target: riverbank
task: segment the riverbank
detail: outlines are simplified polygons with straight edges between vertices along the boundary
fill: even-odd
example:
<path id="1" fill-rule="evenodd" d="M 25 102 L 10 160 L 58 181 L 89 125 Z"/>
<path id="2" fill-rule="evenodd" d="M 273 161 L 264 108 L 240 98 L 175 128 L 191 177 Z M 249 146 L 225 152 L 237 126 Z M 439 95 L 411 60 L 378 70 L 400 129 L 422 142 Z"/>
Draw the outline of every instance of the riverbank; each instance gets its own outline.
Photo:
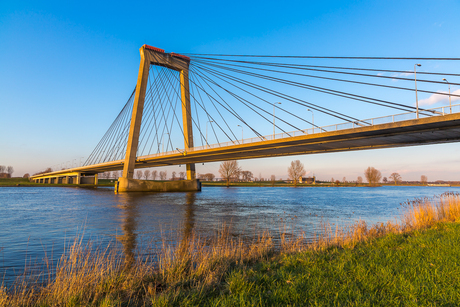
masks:
<path id="1" fill-rule="evenodd" d="M 324 224 L 322 234 L 313 241 L 306 241 L 301 232 L 293 237 L 284 232 L 278 237 L 262 232 L 257 238 L 249 242 L 233 237 L 225 226 L 212 238 L 204 239 L 192 232 L 175 246 L 169 245 L 164 241 L 162 247 L 153 246 L 149 253 L 158 256 L 154 262 L 137 260 L 131 257 L 123 258 L 108 247 L 97 247 L 77 241 L 66 253 L 57 266 L 55 275 L 42 274 L 49 277 L 44 285 L 31 287 L 30 279 L 20 279 L 15 287 L 0 290 L 0 306 L 71 305 L 92 306 L 199 305 L 329 305 L 333 302 L 338 305 L 452 304 L 457 306 L 460 281 L 460 271 L 457 260 L 460 255 L 460 197 L 455 194 L 445 194 L 439 198 L 414 201 L 406 204 L 399 223 L 380 224 L 370 227 L 362 221 L 343 229 Z M 56 265 L 48 263 L 48 268 Z"/>
<path id="2" fill-rule="evenodd" d="M 85 187 L 89 188 L 101 186 L 100 187 L 114 186 L 116 180 L 112 179 L 100 179 L 98 185 L 88 184 L 55 184 L 37 183 L 31 182 L 26 178 L 0 178 L 0 187 Z"/>
<path id="3" fill-rule="evenodd" d="M 43 187 L 85 187 L 89 188 L 98 186 L 103 187 L 114 186 L 116 179 L 99 179 L 98 185 L 88 184 L 47 184 L 30 182 L 27 178 L 0 178 L 0 187 L 14 187 L 18 186 L 23 187 L 32 187 L 36 186 Z M 274 183 L 267 181 L 259 181 L 255 182 L 234 182 L 230 183 L 230 187 L 294 187 L 294 184 L 281 181 L 277 181 Z M 338 184 L 326 183 L 308 184 L 300 183 L 296 187 L 369 187 L 369 183 L 363 183 L 359 184 L 355 183 L 340 183 Z M 226 182 L 219 182 L 201 181 L 202 186 L 209 187 L 221 187 L 226 186 Z M 423 187 L 427 185 L 415 184 L 399 184 L 397 186 L 416 186 Z M 394 184 L 381 184 L 378 186 L 395 186 Z M 453 186 L 460 186 L 458 185 L 450 185 Z"/>

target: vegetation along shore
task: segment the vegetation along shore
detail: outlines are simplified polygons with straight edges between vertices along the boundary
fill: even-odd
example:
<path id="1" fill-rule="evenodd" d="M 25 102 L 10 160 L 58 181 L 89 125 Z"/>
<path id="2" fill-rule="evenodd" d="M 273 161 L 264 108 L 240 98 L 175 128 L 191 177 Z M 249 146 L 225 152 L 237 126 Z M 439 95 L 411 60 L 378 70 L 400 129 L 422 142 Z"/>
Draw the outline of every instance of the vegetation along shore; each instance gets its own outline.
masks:
<path id="1" fill-rule="evenodd" d="M 460 196 L 456 194 L 444 194 L 432 199 L 418 199 L 404 204 L 399 222 L 389 222 L 370 226 L 360 220 L 345 229 L 323 223 L 323 232 L 312 240 L 307 240 L 300 231 L 295 237 L 283 232 L 278 236 L 262 231 L 256 240 L 249 242 L 230 236 L 229 227 L 223 226 L 221 231 L 211 239 L 204 239 L 192 233 L 174 247 L 165 243 L 159 247 L 153 246 L 150 254 L 156 255 L 155 259 L 125 258 L 114 249 L 99 247 L 76 240 L 53 269 L 53 273 L 42 272 L 42 276 L 47 276 L 46 282 L 35 283 L 28 274 L 21 276 L 13 286 L 2 286 L 0 292 L 0 306 L 189 306 L 282 305 L 347 305 L 352 306 L 389 305 L 460 305 L 460 266 L 458 262 L 460 255 Z"/>

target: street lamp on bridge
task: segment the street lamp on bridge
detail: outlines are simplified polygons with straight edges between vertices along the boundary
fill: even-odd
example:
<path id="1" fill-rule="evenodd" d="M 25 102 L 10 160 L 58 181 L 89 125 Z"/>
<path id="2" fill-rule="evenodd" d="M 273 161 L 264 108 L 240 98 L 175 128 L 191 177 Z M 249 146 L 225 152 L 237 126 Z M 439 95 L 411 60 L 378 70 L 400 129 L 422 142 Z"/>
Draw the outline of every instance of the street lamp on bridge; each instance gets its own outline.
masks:
<path id="1" fill-rule="evenodd" d="M 207 121 L 206 124 L 206 145 L 208 148 L 208 123 L 211 123 L 215 121 L 210 120 L 212 121 Z"/>
<path id="2" fill-rule="evenodd" d="M 312 124 L 313 134 L 314 132 L 314 115 L 312 110 L 308 109 L 306 110 L 309 111 L 312 113 Z"/>
<path id="3" fill-rule="evenodd" d="M 241 125 L 236 125 L 240 127 L 241 127 L 242 131 L 242 135 L 241 144 L 243 144 L 243 127 Z"/>
<path id="4" fill-rule="evenodd" d="M 417 92 L 416 75 L 416 69 L 417 65 L 419 67 L 422 65 L 420 64 L 415 64 L 414 67 L 414 74 L 415 86 L 416 102 L 416 117 L 418 120 L 419 116 L 418 99 Z"/>
<path id="5" fill-rule="evenodd" d="M 444 81 L 448 84 L 449 94 L 449 102 L 450 110 L 450 114 L 452 113 L 451 100 L 450 87 L 450 83 L 445 79 L 447 78 L 443 78 L 443 82 Z"/>
<path id="6" fill-rule="evenodd" d="M 281 102 L 277 102 L 273 103 L 273 139 L 275 139 L 275 105 L 277 104 L 281 104 Z"/>
<path id="7" fill-rule="evenodd" d="M 162 152 L 164 155 L 164 135 L 167 135 L 165 134 L 170 135 L 169 133 L 163 133 L 162 138 L 162 144 L 161 142 L 162 146 Z"/>

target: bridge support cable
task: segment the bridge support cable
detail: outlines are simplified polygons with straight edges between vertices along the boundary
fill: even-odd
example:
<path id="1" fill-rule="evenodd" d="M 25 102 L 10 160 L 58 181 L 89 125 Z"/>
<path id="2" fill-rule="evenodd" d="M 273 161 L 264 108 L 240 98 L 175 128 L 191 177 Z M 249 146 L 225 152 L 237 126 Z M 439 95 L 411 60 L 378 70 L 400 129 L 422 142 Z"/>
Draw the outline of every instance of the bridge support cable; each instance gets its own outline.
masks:
<path id="1" fill-rule="evenodd" d="M 209 82 L 211 82 L 236 98 L 245 105 L 253 111 L 258 115 L 262 117 L 267 121 L 271 123 L 271 121 L 261 114 L 246 104 L 249 104 L 262 111 L 270 115 L 272 115 L 264 109 L 237 95 L 221 86 L 214 81 L 210 78 L 206 76 L 201 77 L 208 79 Z M 208 73 L 225 82 L 250 95 L 268 104 L 272 105 L 270 102 L 248 91 L 217 75 L 209 71 Z M 312 123 L 307 120 L 300 117 L 276 105 L 275 107 L 292 116 L 297 118 L 306 123 L 312 126 Z M 301 130 L 301 129 L 291 124 L 283 119 L 279 117 L 275 116 L 275 117 L 293 128 L 297 130 Z M 275 125 L 279 129 L 286 133 L 283 129 Z M 261 138 L 262 136 L 260 133 L 259 135 Z M 242 102 L 245 101 L 246 103 Z"/>
<path id="2" fill-rule="evenodd" d="M 201 136 L 203 136 L 203 134 L 200 127 L 197 123 L 195 119 L 194 120 L 192 114 L 189 109 L 187 112 L 190 112 L 190 116 L 192 120 L 193 125 L 194 124 L 198 131 Z M 190 95 L 192 99 L 196 101 L 196 100 L 192 93 L 189 92 L 188 94 Z M 176 77 L 176 79 L 178 79 L 177 76 L 172 75 L 174 76 L 172 77 Z M 178 83 L 181 83 L 181 80 L 176 80 L 180 82 Z M 169 80 L 167 81 L 171 82 L 173 81 Z M 191 80 L 188 81 L 191 82 Z M 176 93 L 178 94 L 177 91 Z"/>
<path id="3" fill-rule="evenodd" d="M 108 161 L 119 160 L 123 159 L 124 156 L 126 151 L 126 145 L 128 140 L 129 134 L 130 122 L 131 118 L 127 117 L 126 123 L 124 124 L 124 128 L 122 132 L 117 139 L 115 144 L 113 146 L 112 152 L 112 156 L 106 158 Z M 146 91 L 145 95 L 148 100 L 151 94 L 152 94 L 151 91 Z M 157 82 L 156 77 L 154 82 Z"/>
<path id="4" fill-rule="evenodd" d="M 234 81 L 250 87 L 254 89 L 257 89 L 263 92 L 271 94 L 276 97 L 291 101 L 304 106 L 311 108 L 315 110 L 337 118 L 343 120 L 351 122 L 359 121 L 359 119 L 331 110 L 303 100 L 273 90 L 239 78 L 223 73 L 217 71 L 212 69 L 195 64 L 197 66 L 205 71 L 212 72 L 218 75 L 225 77 Z"/>
<path id="5" fill-rule="evenodd" d="M 160 89 L 160 86 L 163 81 L 164 77 L 161 73 L 165 68 L 163 67 L 157 67 L 151 64 L 150 71 L 157 71 L 157 77 L 155 78 L 155 82 L 152 82 L 152 75 L 149 76 L 149 86 L 146 90 L 151 93 L 148 98 L 146 94 L 143 116 L 139 139 L 139 144 L 138 149 L 137 156 L 143 155 L 145 149 L 148 145 L 152 130 L 151 128 L 152 121 L 156 129 L 156 133 L 154 136 L 154 140 L 157 139 L 157 143 L 159 143 L 157 135 L 160 123 L 157 123 L 157 117 L 161 115 L 160 114 L 162 109 L 162 101 L 165 96 L 169 95 L 170 89 Z M 158 109 L 158 116 L 155 110 Z M 153 146 L 153 140 L 152 143 Z"/>
<path id="6" fill-rule="evenodd" d="M 287 84 L 294 86 L 313 90 L 318 92 L 322 92 L 349 99 L 366 102 L 366 103 L 388 107 L 395 109 L 401 110 L 407 112 L 407 110 L 399 107 L 396 105 L 409 109 L 411 113 L 416 107 L 411 107 L 386 101 L 368 97 L 342 92 L 319 87 L 315 87 L 313 86 L 287 80 L 272 77 L 264 75 L 256 74 L 255 76 L 263 79 L 270 80 L 276 82 Z M 418 108 L 420 113 L 426 116 L 431 116 L 433 111 L 426 110 L 422 108 Z M 384 105 L 379 102 L 387 103 L 390 105 Z M 253 73 L 242 72 L 250 75 Z M 217 72 L 216 69 L 212 71 Z M 219 73 L 223 74 L 222 72 Z M 346 96 L 349 95 L 350 97 Z M 374 101 L 367 101 L 372 100 Z"/>
<path id="7" fill-rule="evenodd" d="M 173 145 L 171 141 L 172 126 L 175 119 L 184 139 L 186 139 L 186 136 L 184 130 L 181 126 L 180 122 L 175 111 L 176 109 L 175 105 L 178 103 L 173 104 L 172 99 L 174 96 L 176 103 L 178 97 L 180 100 L 180 95 L 177 91 L 170 79 L 171 79 L 171 75 L 167 75 L 173 73 L 168 70 L 163 71 L 165 77 L 162 81 L 161 87 L 165 90 L 169 85 L 172 89 L 171 96 L 167 95 L 167 98 L 165 102 L 169 104 L 168 108 L 168 112 L 164 118 L 165 124 L 164 129 L 167 129 L 168 140 L 167 144 L 166 149 L 167 150 L 169 144 L 171 146 L 171 150 L 173 150 Z M 167 120 L 171 112 L 171 125 L 168 125 Z M 164 111 L 165 107 L 163 110 Z"/>
<path id="8" fill-rule="evenodd" d="M 374 57 L 352 56 L 310 56 L 288 55 L 250 55 L 222 54 L 204 54 L 186 53 L 182 53 L 191 57 L 198 56 L 226 57 L 245 57 L 268 58 L 290 58 L 299 59 L 337 59 L 360 60 L 425 60 L 448 61 L 460 61 L 460 56 L 459 58 L 455 57 Z"/>
<path id="9" fill-rule="evenodd" d="M 191 81 L 195 88 L 197 93 L 199 94 L 200 100 L 197 100 L 195 97 L 195 100 L 200 107 L 205 113 L 207 117 L 208 121 L 213 122 L 226 137 L 231 141 L 233 141 L 231 137 L 227 133 L 221 126 L 218 120 L 211 115 L 211 110 L 206 110 L 206 103 L 201 99 L 202 95 L 201 97 L 200 90 L 214 108 L 219 116 L 223 118 L 222 114 L 217 107 L 214 102 L 215 101 L 219 102 L 202 87 L 198 85 L 199 81 L 197 77 L 196 73 L 194 73 L 195 79 L 192 78 Z M 214 125 L 211 124 L 211 129 L 218 143 L 220 143 L 218 136 L 214 128 Z M 209 146 L 208 140 L 206 140 L 206 145 Z M 200 104 L 199 101 L 202 101 Z"/>
<path id="10" fill-rule="evenodd" d="M 167 93 L 173 91 L 170 89 L 160 90 L 159 85 L 164 77 L 163 75 L 160 75 L 160 70 L 166 69 L 162 67 L 151 65 L 151 71 L 157 70 L 156 71 L 158 75 L 158 79 L 155 79 L 155 82 L 152 82 L 152 76 L 149 77 L 149 86 L 148 91 L 152 94 L 147 98 L 146 96 L 146 105 L 144 109 L 139 143 L 137 156 L 145 155 L 145 149 L 148 145 L 153 130 L 155 130 L 155 134 L 151 142 L 150 149 L 147 153 L 150 153 L 156 138 L 156 142 L 158 145 L 158 154 L 159 152 L 159 146 L 160 140 L 158 139 L 158 135 L 160 123 L 156 122 L 161 108 L 158 107 L 163 100 L 164 95 L 165 96 L 169 94 Z M 150 127 L 153 122 L 153 128 Z M 156 110 L 158 109 L 158 115 Z"/>
<path id="11" fill-rule="evenodd" d="M 192 74 L 190 80 L 192 84 L 193 85 L 195 85 L 197 96 L 198 94 L 199 100 L 197 100 L 195 94 L 192 94 L 194 98 L 195 104 L 200 106 L 203 111 L 204 111 L 207 118 L 207 122 L 211 122 L 211 129 L 218 144 L 219 143 L 220 143 L 218 137 L 212 124 L 213 121 L 214 123 L 214 119 L 209 113 L 206 109 L 206 105 L 201 95 L 200 91 L 196 85 L 197 83 L 195 74 Z M 206 139 L 205 142 L 206 146 L 210 146 L 209 145 L 206 135 Z M 207 98 L 211 101 L 208 94 L 206 93 Z M 199 104 L 198 101 L 202 101 L 202 104 Z M 195 111 L 198 112 L 198 108 L 196 108 Z M 192 86 L 192 91 L 194 87 Z M 207 124 L 208 123 L 204 124 L 207 125 Z"/>
<path id="12" fill-rule="evenodd" d="M 253 108 L 248 105 L 249 104 L 270 115 L 272 115 L 269 112 L 234 93 L 226 89 L 220 85 L 210 78 L 199 72 L 195 73 L 200 76 L 206 83 L 206 80 L 215 85 L 224 91 L 228 93 L 247 107 L 268 122 L 271 123 L 272 121 L 264 116 Z M 253 128 L 232 109 L 233 112 L 235 112 L 237 118 L 248 127 L 262 140 L 264 139 L 262 135 Z M 297 130 L 301 130 L 301 129 L 291 124 L 280 117 L 273 116 L 278 119 Z M 259 99 L 268 103 L 269 102 L 253 94 L 246 91 L 248 93 Z M 282 108 L 275 106 L 275 107 L 288 113 L 291 115 L 295 116 L 295 115 L 287 111 Z M 288 133 L 280 127 L 275 124 L 275 126 L 279 129 L 284 133 Z M 310 124 L 311 123 L 299 117 L 298 118 Z M 225 83 L 229 81 L 223 80 Z"/>
<path id="13" fill-rule="evenodd" d="M 96 147 L 96 149 L 94 153 L 88 161 L 88 165 L 98 163 L 100 163 L 101 159 L 108 151 L 108 149 L 114 138 L 118 135 L 120 128 L 123 124 L 125 118 L 130 112 L 130 108 L 132 101 L 133 94 L 126 104 L 124 109 L 121 111 L 124 112 L 120 114 L 115 121 L 113 128 L 110 132 L 107 133 L 107 137 L 103 138 L 100 143 L 100 146 Z M 133 92 L 134 93 L 135 89 Z"/>
<path id="14" fill-rule="evenodd" d="M 315 88 L 321 89 L 319 91 L 323 90 L 328 91 L 332 93 L 336 91 L 330 89 L 317 87 L 307 84 L 279 78 L 274 77 L 255 73 L 245 71 L 236 69 L 228 68 L 218 65 L 211 64 L 209 65 L 218 68 L 225 69 L 230 71 L 239 73 L 263 79 L 281 83 L 288 84 L 299 87 L 315 90 Z M 393 103 L 394 102 L 384 101 L 388 104 L 387 108 L 388 107 L 395 109 L 403 110 L 407 109 L 411 110 L 415 108 L 401 104 Z M 394 89 L 403 89 L 413 91 L 412 89 L 392 86 L 381 85 L 382 87 L 386 87 Z M 378 100 L 373 98 L 369 97 L 361 97 L 370 100 Z M 359 82 L 349 81 L 357 84 L 364 84 L 366 83 Z M 355 96 L 360 96 L 353 94 L 349 93 L 345 93 L 346 95 Z M 436 93 L 435 91 L 430 93 Z M 404 107 L 405 109 L 400 109 Z M 361 100 L 365 102 L 367 101 Z"/>
<path id="15" fill-rule="evenodd" d="M 151 154 L 155 143 L 157 148 L 156 153 L 159 154 L 160 152 L 160 147 L 161 143 L 164 143 L 163 137 L 164 135 L 164 131 L 167 125 L 166 121 L 162 125 L 162 121 L 165 117 L 164 112 L 164 107 L 163 103 L 164 99 L 172 95 L 173 95 L 173 87 L 162 89 L 162 84 L 164 84 L 166 76 L 164 72 L 167 68 L 161 67 L 161 71 L 158 72 L 162 75 L 159 83 L 155 84 L 156 90 L 160 94 L 160 98 L 157 101 L 156 107 L 157 105 L 158 114 L 154 114 L 153 118 L 155 129 L 155 134 L 150 145 L 149 150 L 146 154 Z M 144 147 L 148 145 L 148 140 L 147 140 Z M 169 111 L 166 117 L 169 118 Z M 168 142 L 166 147 L 168 148 L 169 142 Z M 145 155 L 144 151 L 141 155 Z M 171 132 L 169 131 L 168 137 Z"/>
<path id="16" fill-rule="evenodd" d="M 258 67 L 247 66 L 227 63 L 222 63 L 222 61 L 234 63 L 241 63 L 262 66 L 267 66 L 279 68 L 283 68 L 319 72 L 348 75 L 362 77 L 378 78 L 385 79 L 407 81 L 414 82 L 414 79 L 395 76 L 375 75 L 342 71 L 338 71 L 323 69 L 316 69 L 310 67 L 323 67 L 325 66 L 302 65 L 278 63 L 272 63 L 248 61 L 243 61 L 208 58 L 199 58 L 194 60 L 206 63 L 212 63 L 257 70 L 262 70 L 287 74 L 316 78 L 323 78 L 315 75 L 298 74 L 287 71 L 281 71 L 265 69 Z M 438 84 L 444 84 L 443 81 L 420 79 L 416 82 Z M 416 72 L 419 74 L 425 74 L 448 75 L 460 76 L 460 74 L 444 74 L 438 73 Z M 337 81 L 350 82 L 350 80 L 338 79 L 330 79 Z M 459 83 L 451 83 L 451 85 L 460 85 Z M 398 73 L 412 73 L 407 71 L 401 72 Z M 350 68 L 340 68 L 343 69 L 352 69 Z M 379 71 L 378 69 L 373 71 Z M 398 72 L 397 70 L 392 72 Z M 378 86 L 380 85 L 376 84 L 374 85 Z"/>
<path id="17" fill-rule="evenodd" d="M 195 110 L 195 114 L 197 121 L 198 126 L 201 127 L 200 121 L 200 117 L 198 114 L 198 106 L 195 97 L 195 93 L 193 85 L 192 87 L 193 81 L 192 82 L 193 76 L 193 74 L 190 74 L 190 83 L 191 81 L 190 87 L 192 102 L 193 100 L 194 105 L 193 109 Z M 205 139 L 201 133 L 200 132 L 200 136 L 201 146 L 207 145 L 207 140 Z M 201 95 L 200 98 L 201 100 Z M 208 118 L 209 120 L 209 117 Z"/>
<path id="18" fill-rule="evenodd" d="M 215 100 L 223 107 L 232 115 L 248 127 L 249 127 L 251 131 L 253 131 L 256 135 L 260 137 L 261 135 L 246 122 L 229 104 L 229 103 L 224 100 L 217 92 L 213 87 L 209 85 L 209 84 L 203 76 L 195 70 L 196 71 L 194 71 L 196 75 L 201 77 L 202 79 L 211 90 L 218 96 L 221 101 L 223 101 L 226 106 L 220 104 L 219 100 Z M 224 120 L 227 126 L 231 131 L 234 137 L 235 137 L 235 141 L 239 143 L 239 139 L 238 139 L 230 128 L 225 120 Z M 200 89 L 204 90 L 201 84 L 199 85 L 195 84 L 196 86 L 202 88 Z M 234 94 L 228 91 L 226 91 L 232 95 Z M 215 85 L 217 83 L 211 82 Z"/>
<path id="19" fill-rule="evenodd" d="M 160 71 L 161 77 L 160 81 L 157 85 L 157 90 L 165 94 L 161 100 L 159 100 L 157 105 L 158 109 L 158 115 L 156 118 L 158 122 L 156 126 L 158 127 L 158 131 L 156 131 L 157 139 L 157 154 L 161 153 L 160 146 L 165 147 L 166 144 L 166 152 L 169 146 L 173 147 L 171 140 L 171 134 L 172 132 L 169 124 L 169 120 L 172 124 L 174 122 L 174 118 L 172 115 L 170 121 L 171 107 L 168 107 L 165 101 L 172 99 L 169 97 L 174 97 L 174 86 L 178 85 L 171 85 L 167 87 L 165 85 L 167 84 L 166 80 L 170 77 L 167 76 L 168 69 L 163 67 Z M 168 136 L 168 140 L 163 139 L 166 134 Z M 182 137 L 185 137 L 183 133 L 182 132 Z M 149 147 L 152 148 L 153 144 Z M 160 138 L 157 137 L 160 136 Z"/>
<path id="20" fill-rule="evenodd" d="M 290 97 L 286 100 L 296 99 L 300 101 L 305 106 L 340 119 L 345 120 L 351 122 L 361 122 L 358 119 L 317 105 L 282 93 L 274 91 L 265 87 L 260 86 L 254 83 L 248 82 L 242 79 L 234 77 L 230 75 L 208 68 L 202 68 L 220 75 L 236 81 L 240 83 L 259 90 L 266 92 L 272 92 L 276 96 L 281 98 L 286 97 Z M 293 84 L 291 81 L 285 80 L 274 80 L 274 81 L 290 85 L 311 90 L 358 101 L 362 101 L 371 104 L 387 107 L 389 106 L 373 101 L 369 101 L 365 99 L 370 99 L 379 101 L 386 102 L 381 100 L 352 94 L 318 87 L 314 87 L 307 85 L 296 83 Z M 408 112 L 406 111 L 408 110 L 396 107 L 392 107 L 391 108 L 400 110 Z M 268 80 L 273 81 L 270 77 L 262 78 Z M 342 117 L 348 117 L 352 119 L 350 120 Z"/>
<path id="21" fill-rule="evenodd" d="M 127 114 L 130 113 L 130 107 L 132 103 L 134 94 L 136 89 L 134 89 L 130 97 L 118 115 L 101 140 L 83 165 L 90 165 L 102 162 L 101 161 L 101 156 L 107 152 L 110 145 L 109 144 L 111 143 L 118 133 L 119 129 L 123 122 Z"/>
<path id="22" fill-rule="evenodd" d="M 191 111 L 189 115 L 191 116 L 191 118 L 192 122 L 199 131 L 201 135 L 203 135 L 201 130 L 193 118 L 191 113 Z M 188 92 L 188 93 L 191 97 L 192 98 L 196 100 L 194 101 L 198 101 L 196 99 L 196 97 L 194 97 L 192 93 Z M 181 83 L 181 82 L 177 76 L 173 76 L 177 79 L 177 81 Z M 229 138 L 231 141 L 232 139 L 229 136 Z M 225 131 L 221 129 L 225 134 Z M 217 121 L 216 124 L 218 125 Z M 187 112 L 189 112 L 188 110 Z M 226 136 L 228 137 L 228 135 Z M 224 120 L 225 122 L 225 119 Z M 219 127 L 220 129 L 220 126 Z M 236 139 L 236 136 L 235 137 Z"/>
<path id="23" fill-rule="evenodd" d="M 392 86 L 388 85 L 364 82 L 342 79 L 326 77 L 318 76 L 303 74 L 289 72 L 283 71 L 279 71 L 266 69 L 249 67 L 247 66 L 227 64 L 228 65 L 260 70 L 280 73 L 294 75 L 304 77 L 308 77 L 321 79 L 335 81 L 364 85 L 380 87 L 402 90 L 408 91 L 415 92 L 415 89 L 404 87 Z M 422 90 L 418 90 L 418 91 L 427 93 L 445 95 L 443 96 L 448 96 L 448 93 L 440 93 L 433 91 Z M 440 81 L 435 81 L 423 80 L 420 82 L 426 82 L 440 84 L 445 84 Z M 408 80 L 413 82 L 414 80 L 409 79 L 405 78 L 399 78 L 399 79 L 407 81 Z M 224 67 L 224 66 L 213 64 L 208 64 L 209 65 Z M 453 85 L 460 85 L 460 84 L 456 83 L 450 83 Z M 391 78 L 397 80 L 398 78 Z M 231 68 L 225 68 L 229 70 Z M 460 95 L 454 95 L 456 96 L 460 96 Z M 419 82 L 419 80 L 416 81 Z"/>

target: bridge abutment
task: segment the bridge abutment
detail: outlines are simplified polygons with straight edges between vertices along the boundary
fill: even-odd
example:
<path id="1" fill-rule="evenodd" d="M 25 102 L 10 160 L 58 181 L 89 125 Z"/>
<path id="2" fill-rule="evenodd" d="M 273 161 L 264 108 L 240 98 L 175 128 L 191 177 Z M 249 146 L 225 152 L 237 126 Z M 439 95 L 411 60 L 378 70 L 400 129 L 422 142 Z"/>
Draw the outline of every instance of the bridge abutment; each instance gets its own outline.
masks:
<path id="1" fill-rule="evenodd" d="M 198 179 L 188 180 L 166 181 L 160 181 L 142 180 L 120 177 L 117 182 L 115 186 L 115 193 L 124 192 L 188 192 L 201 191 L 201 183 Z"/>

